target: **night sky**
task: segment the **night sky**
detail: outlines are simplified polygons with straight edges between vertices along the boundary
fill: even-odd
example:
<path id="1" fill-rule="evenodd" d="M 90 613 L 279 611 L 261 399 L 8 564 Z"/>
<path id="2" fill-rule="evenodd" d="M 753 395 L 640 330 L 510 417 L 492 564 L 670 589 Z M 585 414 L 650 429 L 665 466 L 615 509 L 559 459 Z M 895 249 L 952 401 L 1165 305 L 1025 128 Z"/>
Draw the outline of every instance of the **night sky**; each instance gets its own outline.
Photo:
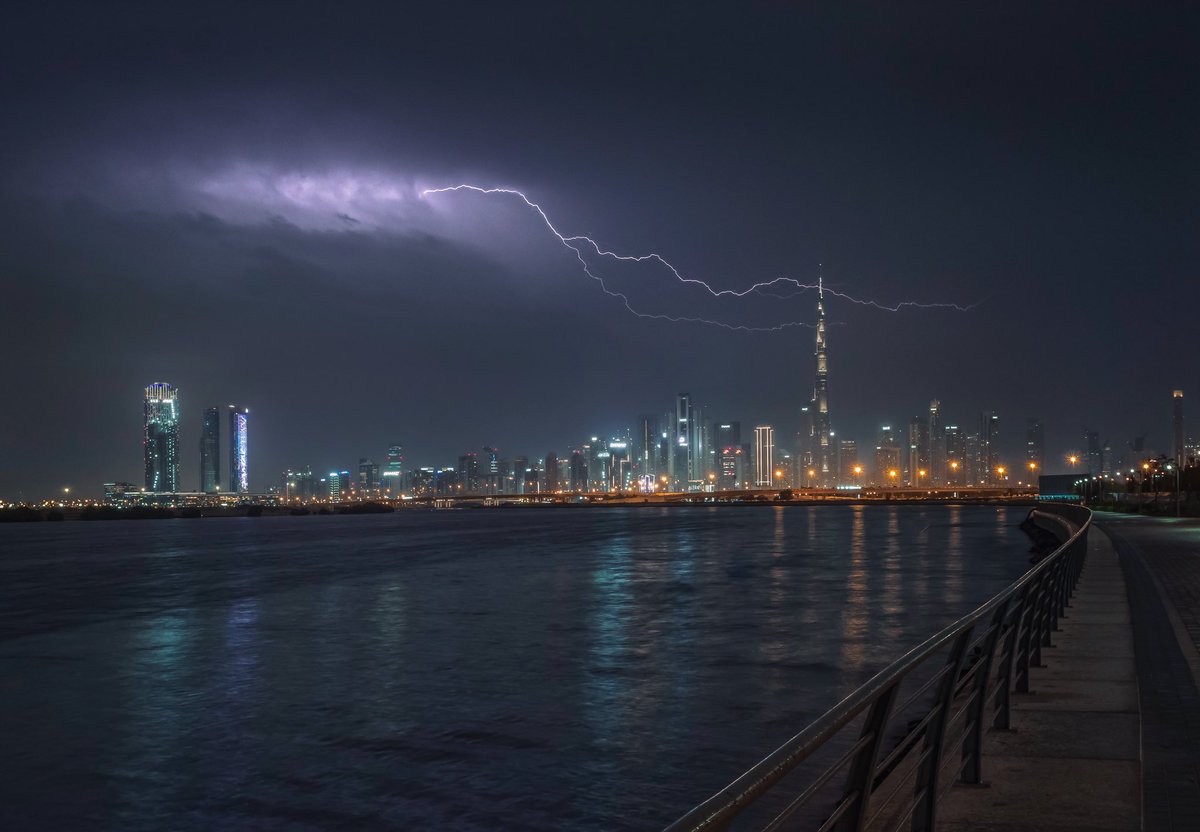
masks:
<path id="1" fill-rule="evenodd" d="M 0 497 L 39 497 L 64 487 L 97 495 L 104 480 L 141 481 L 141 394 L 146 383 L 165 380 L 180 388 L 182 486 L 196 488 L 201 409 L 234 402 L 251 408 L 251 489 L 265 490 L 285 467 L 344 468 L 399 441 L 412 465 L 452 464 L 459 453 L 489 445 L 535 458 L 632 425 L 640 413 L 663 413 L 686 390 L 713 418 L 772 424 L 789 437 L 812 390 L 812 330 L 800 325 L 759 333 L 635 316 L 587 276 L 535 213 L 513 198 L 462 193 L 420 198 L 421 189 L 462 183 L 519 188 L 542 205 L 558 228 L 625 254 L 661 253 L 686 275 L 735 291 L 783 275 L 889 305 L 909 300 L 979 305 L 970 310 L 873 308 L 829 300 L 832 422 L 839 435 L 873 448 L 880 423 L 904 424 L 939 397 L 949 421 L 973 430 L 981 409 L 997 410 L 1014 460 L 1030 414 L 1044 418 L 1050 459 L 1080 447 L 1085 424 L 1119 448 L 1139 433 L 1157 450 L 1169 445 L 1171 388 L 1187 391 L 1190 433 L 1200 433 L 1197 126 L 1197 14 L 1195 5 L 1021 4 L 769 4 L 521 4 L 339 4 L 318 15 L 292 5 L 29 4 L 6 15 L 0 73 L 0 346 L 6 371 L 0 419 Z M 778 297 L 712 297 L 654 264 L 592 262 L 640 311 L 759 327 L 814 322 L 815 295 L 777 286 Z"/>

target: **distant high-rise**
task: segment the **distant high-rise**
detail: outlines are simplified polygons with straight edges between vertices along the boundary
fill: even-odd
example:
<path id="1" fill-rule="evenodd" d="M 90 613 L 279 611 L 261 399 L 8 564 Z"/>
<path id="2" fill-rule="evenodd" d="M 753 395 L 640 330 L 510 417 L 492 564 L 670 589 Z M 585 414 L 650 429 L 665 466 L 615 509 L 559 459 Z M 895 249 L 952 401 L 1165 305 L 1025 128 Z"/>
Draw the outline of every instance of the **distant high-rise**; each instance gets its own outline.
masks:
<path id="1" fill-rule="evenodd" d="M 677 394 L 673 428 L 672 445 L 669 461 L 669 477 L 672 490 L 681 491 L 687 490 L 688 483 L 691 478 L 691 452 L 693 411 L 690 396 L 685 393 Z"/>
<path id="2" fill-rule="evenodd" d="M 382 478 L 381 485 L 391 492 L 397 492 L 403 489 L 403 470 L 404 460 L 402 448 L 399 444 L 392 444 L 387 449 L 385 466 L 381 474 Z"/>
<path id="3" fill-rule="evenodd" d="M 944 430 L 946 454 L 945 470 L 942 475 L 947 483 L 954 486 L 958 486 L 969 482 L 966 463 L 966 447 L 965 438 L 958 425 L 947 425 Z"/>
<path id="4" fill-rule="evenodd" d="M 994 412 L 988 411 L 981 414 L 980 427 L 980 455 L 981 481 L 986 484 L 995 484 L 1000 482 L 1001 478 L 998 471 L 1001 461 L 999 446 L 999 418 Z"/>
<path id="5" fill-rule="evenodd" d="M 900 484 L 901 450 L 897 443 L 891 426 L 885 425 L 880 428 L 880 439 L 875 452 L 875 472 L 873 481 L 878 484 L 884 484 L 894 486 Z"/>
<path id="6" fill-rule="evenodd" d="M 739 445 L 725 446 L 720 450 L 718 458 L 717 484 L 718 490 L 729 490 L 746 488 L 746 459 L 747 455 L 743 446 Z"/>
<path id="7" fill-rule="evenodd" d="M 1025 458 L 1026 468 L 1033 477 L 1043 472 L 1044 458 L 1044 425 L 1041 419 L 1034 417 L 1027 417 Z"/>
<path id="8" fill-rule="evenodd" d="M 658 475 L 659 446 L 661 439 L 661 432 L 656 418 L 652 416 L 644 416 L 638 419 L 636 434 L 634 438 L 633 461 L 635 474 L 638 479 L 644 482 L 652 482 L 656 480 Z"/>
<path id="9" fill-rule="evenodd" d="M 859 459 L 856 441 L 851 439 L 840 439 L 838 445 L 838 466 L 841 481 L 847 483 L 856 485 L 861 483 L 861 477 L 855 472 L 855 468 L 859 466 Z"/>
<path id="10" fill-rule="evenodd" d="M 358 465 L 358 490 L 365 495 L 375 491 L 379 488 L 379 466 L 370 459 L 365 457 L 360 457 Z"/>
<path id="11" fill-rule="evenodd" d="M 498 450 L 486 445 L 483 449 L 482 464 L 482 472 L 483 486 L 486 493 L 495 494 L 501 490 L 501 477 Z"/>
<path id="12" fill-rule="evenodd" d="M 527 456 L 515 456 L 513 462 L 513 471 L 514 493 L 522 494 L 531 492 L 531 489 L 527 489 L 528 473 L 532 470 Z"/>
<path id="13" fill-rule="evenodd" d="M 217 406 L 204 409 L 200 445 L 200 492 L 211 493 L 218 491 L 220 485 L 219 440 L 220 410 Z"/>
<path id="14" fill-rule="evenodd" d="M 248 493 L 248 409 L 230 405 L 229 410 L 230 480 L 229 492 L 234 493 Z"/>
<path id="15" fill-rule="evenodd" d="M 755 485 L 759 487 L 770 487 L 772 483 L 772 473 L 774 465 L 774 432 L 771 426 L 757 426 L 755 430 Z"/>
<path id="16" fill-rule="evenodd" d="M 545 457 L 544 464 L 545 491 L 552 493 L 559 491 L 558 475 L 559 471 L 557 454 L 553 452 L 548 452 Z"/>
<path id="17" fill-rule="evenodd" d="M 178 391 L 168 383 L 157 382 L 146 386 L 144 393 L 144 458 L 145 490 L 153 492 L 175 492 L 179 490 L 178 425 Z"/>
<path id="18" fill-rule="evenodd" d="M 587 458 L 583 450 L 577 449 L 572 451 L 569 466 L 570 488 L 571 492 L 582 492 L 587 490 L 588 479 Z"/>
<path id="19" fill-rule="evenodd" d="M 948 480 L 946 435 L 940 411 L 940 402 L 934 398 L 930 403 L 928 430 L 929 440 L 929 458 L 930 482 L 934 485 L 944 485 Z"/>
<path id="20" fill-rule="evenodd" d="M 824 487 L 832 486 L 835 473 L 835 458 L 829 409 L 828 383 L 827 341 L 825 314 L 823 304 L 823 281 L 819 280 L 818 313 L 815 341 L 815 378 L 812 402 L 812 443 L 813 465 L 817 472 L 818 484 Z"/>
<path id="21" fill-rule="evenodd" d="M 1085 428 L 1083 432 L 1084 446 L 1086 448 L 1085 457 L 1086 469 L 1089 476 L 1099 475 L 1103 473 L 1105 468 L 1104 452 L 1098 432 Z"/>
<path id="22" fill-rule="evenodd" d="M 1183 390 L 1175 390 L 1173 394 L 1173 457 L 1179 466 L 1186 466 L 1187 462 L 1185 450 L 1183 417 Z"/>
<path id="23" fill-rule="evenodd" d="M 911 418 L 908 434 L 908 454 L 905 480 L 908 485 L 919 487 L 928 483 L 930 467 L 929 452 L 929 421 L 925 418 L 919 416 Z"/>
<path id="24" fill-rule="evenodd" d="M 741 424 L 738 420 L 732 422 L 716 423 L 714 426 L 712 439 L 714 447 L 722 451 L 726 448 L 740 446 L 742 442 L 741 433 Z"/>

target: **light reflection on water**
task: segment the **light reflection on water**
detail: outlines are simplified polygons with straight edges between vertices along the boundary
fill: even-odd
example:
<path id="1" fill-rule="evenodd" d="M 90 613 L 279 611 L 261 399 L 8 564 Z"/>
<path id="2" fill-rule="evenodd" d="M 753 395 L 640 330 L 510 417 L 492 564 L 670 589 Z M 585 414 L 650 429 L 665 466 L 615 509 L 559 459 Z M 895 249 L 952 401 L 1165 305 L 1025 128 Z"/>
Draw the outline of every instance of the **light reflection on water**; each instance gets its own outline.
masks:
<path id="1" fill-rule="evenodd" d="M 37 524 L 0 528 L 0 730 L 11 750 L 0 774 L 0 828 L 187 829 L 449 828 L 454 829 L 656 829 L 736 776 L 891 659 L 987 597 L 1028 568 L 1021 508 L 888 506 L 490 511 L 202 521 Z"/>

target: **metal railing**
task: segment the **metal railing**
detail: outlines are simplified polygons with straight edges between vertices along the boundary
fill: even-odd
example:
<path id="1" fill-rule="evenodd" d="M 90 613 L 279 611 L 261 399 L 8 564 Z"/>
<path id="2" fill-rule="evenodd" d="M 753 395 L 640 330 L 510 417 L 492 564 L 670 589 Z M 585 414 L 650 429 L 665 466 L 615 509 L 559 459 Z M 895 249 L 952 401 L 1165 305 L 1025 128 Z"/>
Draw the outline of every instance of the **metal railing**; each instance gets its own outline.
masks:
<path id="1" fill-rule="evenodd" d="M 933 832 L 939 798 L 953 783 L 982 784 L 982 739 L 986 728 L 1009 729 L 1012 691 L 1029 692 L 1029 668 L 1041 666 L 1042 649 L 1049 646 L 1083 567 L 1092 512 L 1080 505 L 1040 505 L 1030 517 L 1060 525 L 1067 540 L 1008 588 L 892 663 L 789 741 L 722 790 L 668 827 L 667 832 L 731 829 L 735 821 L 758 829 L 811 828 L 822 830 L 912 830 Z"/>

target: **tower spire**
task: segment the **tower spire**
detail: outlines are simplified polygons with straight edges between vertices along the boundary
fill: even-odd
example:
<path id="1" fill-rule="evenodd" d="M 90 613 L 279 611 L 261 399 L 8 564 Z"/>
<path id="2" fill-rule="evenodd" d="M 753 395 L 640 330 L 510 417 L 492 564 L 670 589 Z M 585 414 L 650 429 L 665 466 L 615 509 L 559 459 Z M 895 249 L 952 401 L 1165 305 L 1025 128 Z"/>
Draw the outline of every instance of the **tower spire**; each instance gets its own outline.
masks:
<path id="1" fill-rule="evenodd" d="M 833 439 L 830 421 L 828 391 L 827 333 L 823 300 L 823 273 L 819 271 L 818 289 L 819 295 L 817 310 L 818 314 L 815 341 L 815 370 L 814 389 L 811 405 L 811 452 L 818 483 L 822 487 L 831 487 L 836 477 L 835 464 L 835 450 L 832 444 Z"/>

